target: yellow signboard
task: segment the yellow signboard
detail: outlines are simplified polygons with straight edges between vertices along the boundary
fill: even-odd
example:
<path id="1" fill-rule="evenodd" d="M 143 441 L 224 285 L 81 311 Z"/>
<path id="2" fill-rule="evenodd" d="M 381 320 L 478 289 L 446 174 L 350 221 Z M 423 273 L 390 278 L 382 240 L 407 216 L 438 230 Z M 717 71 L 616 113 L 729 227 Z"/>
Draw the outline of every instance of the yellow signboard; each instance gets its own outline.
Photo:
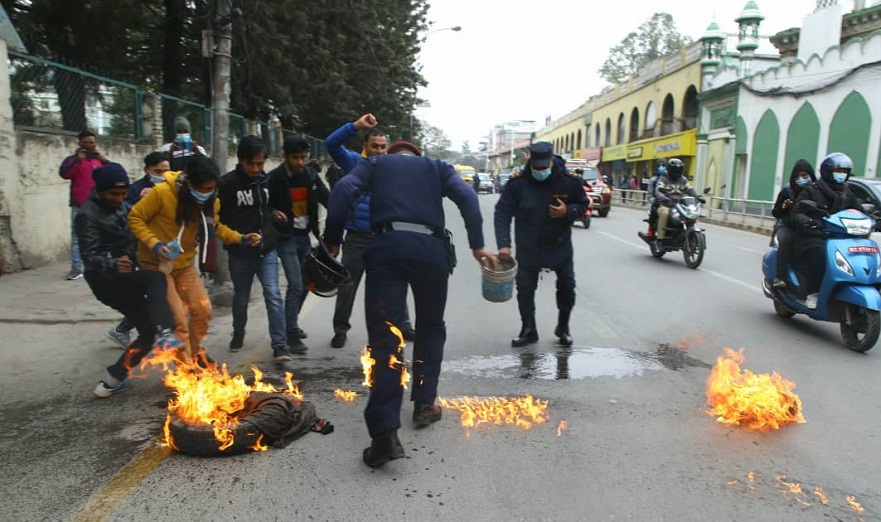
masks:
<path id="1" fill-rule="evenodd" d="M 627 145 L 615 145 L 617 146 L 605 147 L 602 148 L 602 162 L 608 162 L 618 160 L 625 159 L 627 155 Z"/>
<path id="2" fill-rule="evenodd" d="M 681 156 L 695 156 L 696 146 L 696 129 L 692 129 L 684 132 L 653 139 L 639 141 L 629 145 L 626 157 L 628 162 L 634 162 L 651 160 L 657 158 L 667 158 Z"/>

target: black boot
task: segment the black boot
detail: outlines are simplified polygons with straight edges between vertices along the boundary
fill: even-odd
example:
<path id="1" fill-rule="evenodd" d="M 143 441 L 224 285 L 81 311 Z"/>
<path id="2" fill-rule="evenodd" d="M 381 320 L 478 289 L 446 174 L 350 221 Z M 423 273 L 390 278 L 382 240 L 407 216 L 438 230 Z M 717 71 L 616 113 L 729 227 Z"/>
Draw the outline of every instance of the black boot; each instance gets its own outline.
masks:
<path id="1" fill-rule="evenodd" d="M 553 333 L 559 338 L 559 344 L 563 346 L 571 346 L 573 343 L 573 339 L 569 332 L 569 325 L 570 311 L 559 311 L 558 323 Z"/>
<path id="2" fill-rule="evenodd" d="M 522 318 L 522 327 L 518 337 L 512 340 L 512 347 L 521 347 L 538 342 L 538 337 L 534 315 Z"/>
<path id="3" fill-rule="evenodd" d="M 373 439 L 370 447 L 366 448 L 363 452 L 363 461 L 370 467 L 378 467 L 392 460 L 403 458 L 405 455 L 403 448 L 395 430 Z"/>

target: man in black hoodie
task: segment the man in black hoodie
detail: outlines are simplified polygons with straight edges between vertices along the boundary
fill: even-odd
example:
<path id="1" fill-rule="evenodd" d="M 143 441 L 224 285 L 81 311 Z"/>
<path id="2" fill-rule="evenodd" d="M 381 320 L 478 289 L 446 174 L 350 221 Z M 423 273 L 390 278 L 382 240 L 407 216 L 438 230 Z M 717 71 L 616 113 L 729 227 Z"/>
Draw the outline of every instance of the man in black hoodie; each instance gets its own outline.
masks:
<path id="1" fill-rule="evenodd" d="M 274 360 L 280 362 L 290 361 L 290 357 L 286 349 L 284 307 L 279 288 L 277 245 L 277 231 L 273 225 L 269 191 L 269 176 L 263 171 L 267 152 L 264 142 L 255 135 L 243 137 L 237 148 L 238 163 L 234 170 L 221 177 L 215 207 L 216 234 L 229 254 L 228 258 L 229 270 L 234 289 L 233 306 L 233 334 L 229 346 L 231 352 L 242 349 L 247 320 L 249 299 L 254 276 L 260 279 L 268 315 L 269 329 Z"/>
<path id="2" fill-rule="evenodd" d="M 861 209 L 858 199 L 847 186 L 846 182 L 853 168 L 853 162 L 846 154 L 836 152 L 825 157 L 820 166 L 820 179 L 814 184 L 806 186 L 799 195 L 796 201 L 809 200 L 814 201 L 819 208 L 832 214 L 848 208 Z M 809 308 L 815 302 L 810 295 L 818 291 L 826 269 L 825 237 L 819 229 L 819 224 L 795 204 L 791 214 L 791 220 L 797 231 L 794 251 L 798 272 L 805 275 L 805 281 L 801 291 L 807 298 L 806 303 Z"/>
<path id="3" fill-rule="evenodd" d="M 278 251 L 287 281 L 285 300 L 285 316 L 288 348 L 293 353 L 305 353 L 307 348 L 302 339 L 307 335 L 299 326 L 298 319 L 300 309 L 308 292 L 304 287 L 301 269 L 302 263 L 311 248 L 310 231 L 316 238 L 320 238 L 318 205 L 328 206 L 329 192 L 312 165 L 308 165 L 310 144 L 302 137 L 291 136 L 286 139 L 283 146 L 285 162 L 269 173 L 270 199 L 273 210 L 273 221 L 279 233 Z"/>

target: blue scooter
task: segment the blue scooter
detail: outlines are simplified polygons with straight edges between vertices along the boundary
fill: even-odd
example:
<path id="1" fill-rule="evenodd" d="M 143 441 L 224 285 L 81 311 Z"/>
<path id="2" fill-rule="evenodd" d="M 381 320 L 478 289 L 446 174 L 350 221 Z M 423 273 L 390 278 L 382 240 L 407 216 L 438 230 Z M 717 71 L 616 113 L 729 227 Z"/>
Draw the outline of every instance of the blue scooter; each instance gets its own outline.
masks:
<path id="1" fill-rule="evenodd" d="M 874 346 L 881 332 L 881 297 L 878 289 L 881 282 L 881 256 L 878 244 L 869 237 L 875 229 L 876 222 L 865 213 L 852 209 L 846 209 L 830 215 L 810 200 L 797 202 L 805 214 L 820 222 L 819 232 L 826 237 L 826 269 L 815 304 L 801 299 L 791 290 L 799 287 L 799 279 L 792 267 L 788 268 L 787 289 L 774 289 L 771 284 L 776 274 L 776 246 L 764 255 L 762 265 L 764 278 L 762 286 L 765 296 L 773 300 L 775 312 L 782 317 L 789 318 L 799 313 L 820 321 L 839 322 L 842 339 L 849 349 L 859 352 L 866 352 Z M 870 213 L 875 209 L 863 208 Z"/>

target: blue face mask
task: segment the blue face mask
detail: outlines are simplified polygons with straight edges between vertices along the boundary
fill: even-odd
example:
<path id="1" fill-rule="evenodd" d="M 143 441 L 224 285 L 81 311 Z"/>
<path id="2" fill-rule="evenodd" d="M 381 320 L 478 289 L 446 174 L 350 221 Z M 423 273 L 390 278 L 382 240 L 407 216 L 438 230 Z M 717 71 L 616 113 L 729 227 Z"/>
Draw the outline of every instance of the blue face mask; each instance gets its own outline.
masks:
<path id="1" fill-rule="evenodd" d="M 550 176 L 552 171 L 551 166 L 543 170 L 532 169 L 531 173 L 534 179 L 538 181 L 543 181 L 547 180 Z"/>
<path id="2" fill-rule="evenodd" d="M 162 176 L 150 176 L 150 178 L 151 182 L 155 185 L 161 183 L 165 181 L 165 178 Z"/>
<path id="3" fill-rule="evenodd" d="M 848 174 L 846 173 L 836 172 L 832 172 L 832 178 L 835 183 L 840 184 L 844 183 L 848 176 Z"/>
<path id="4" fill-rule="evenodd" d="M 796 177 L 795 182 L 796 186 L 801 187 L 803 187 L 807 185 L 811 182 L 811 178 L 809 177 Z"/>
<path id="5" fill-rule="evenodd" d="M 199 192 L 192 189 L 190 189 L 190 193 L 197 202 L 201 204 L 206 202 L 213 197 L 214 197 L 215 193 L 214 192 L 204 193 Z"/>

